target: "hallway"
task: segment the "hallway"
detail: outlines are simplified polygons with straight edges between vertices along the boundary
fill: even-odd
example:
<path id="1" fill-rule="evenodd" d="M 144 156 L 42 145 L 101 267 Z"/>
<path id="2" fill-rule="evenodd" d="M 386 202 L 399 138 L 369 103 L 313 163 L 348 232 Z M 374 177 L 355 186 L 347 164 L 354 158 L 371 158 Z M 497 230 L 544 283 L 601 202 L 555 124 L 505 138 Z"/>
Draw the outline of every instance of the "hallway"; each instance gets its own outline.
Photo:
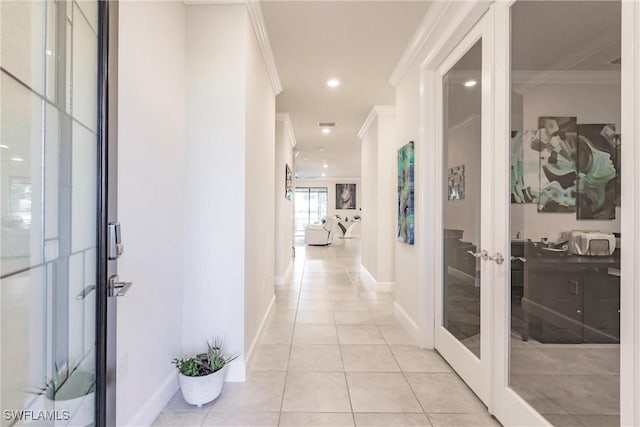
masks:
<path id="1" fill-rule="evenodd" d="M 360 240 L 337 240 L 334 244 L 324 247 L 296 247 L 296 259 L 289 284 L 276 287 L 276 303 L 263 333 L 252 370 L 245 383 L 226 383 L 221 396 L 211 404 L 198 408 L 185 404 L 179 390 L 155 422 L 154 426 L 396 426 L 406 425 L 427 426 L 499 426 L 483 405 L 436 352 L 419 349 L 405 330 L 393 317 L 393 295 L 368 289 L 360 277 Z"/>

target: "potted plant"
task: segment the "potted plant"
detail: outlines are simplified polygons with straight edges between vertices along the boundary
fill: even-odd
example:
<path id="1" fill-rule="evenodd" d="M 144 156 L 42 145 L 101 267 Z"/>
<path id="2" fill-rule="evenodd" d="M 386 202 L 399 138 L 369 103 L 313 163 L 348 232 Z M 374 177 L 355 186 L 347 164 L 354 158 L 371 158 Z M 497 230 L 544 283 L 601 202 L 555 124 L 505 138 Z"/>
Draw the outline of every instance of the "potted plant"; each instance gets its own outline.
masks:
<path id="1" fill-rule="evenodd" d="M 172 360 L 178 370 L 179 382 L 184 399 L 188 403 L 200 407 L 205 404 L 214 400 L 220 395 L 226 374 L 226 368 L 229 363 L 238 357 L 224 355 L 222 341 L 215 340 L 213 346 L 207 341 L 207 351 L 193 356 Z"/>
<path id="2" fill-rule="evenodd" d="M 53 409 L 66 413 L 73 425 L 90 425 L 94 420 L 94 415 L 93 411 L 95 396 L 95 374 L 85 369 L 74 363 L 65 363 L 60 367 L 56 367 L 56 373 L 54 378 L 46 381 L 44 385 L 33 392 L 40 397 L 35 403 L 37 409 L 42 407 L 45 411 Z"/>

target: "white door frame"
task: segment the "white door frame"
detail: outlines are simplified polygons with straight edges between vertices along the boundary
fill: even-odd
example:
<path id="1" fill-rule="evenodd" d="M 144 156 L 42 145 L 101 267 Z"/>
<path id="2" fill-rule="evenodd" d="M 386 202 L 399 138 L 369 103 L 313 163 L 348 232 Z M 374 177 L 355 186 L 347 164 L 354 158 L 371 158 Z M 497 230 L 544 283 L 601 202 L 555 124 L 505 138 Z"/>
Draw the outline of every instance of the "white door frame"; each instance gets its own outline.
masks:
<path id="1" fill-rule="evenodd" d="M 451 69 L 478 41 L 482 39 L 481 88 L 482 93 L 481 100 L 481 173 L 482 193 L 479 219 L 481 232 L 477 251 L 488 249 L 485 243 L 493 241 L 493 220 L 490 214 L 493 195 L 493 158 L 492 154 L 493 82 L 493 13 L 489 9 L 441 63 L 435 72 L 435 98 L 437 103 L 435 113 L 436 135 L 435 152 L 436 164 L 435 173 L 440 179 L 436 181 L 434 210 L 435 210 L 436 245 L 441 248 L 445 245 L 443 236 L 445 196 L 443 184 L 447 168 L 444 164 L 444 136 L 447 130 L 443 128 L 444 104 L 443 79 Z M 480 336 L 481 346 L 479 359 L 442 325 L 444 314 L 444 258 L 443 250 L 435 252 L 435 347 L 449 362 L 475 393 L 485 402 L 491 402 L 492 359 L 493 299 L 492 282 L 491 278 L 494 271 L 494 262 L 487 260 L 480 260 L 479 265 L 482 283 L 480 324 L 482 332 Z"/>
<path id="2" fill-rule="evenodd" d="M 437 191 L 441 177 L 436 170 L 441 160 L 435 154 L 435 145 L 438 140 L 436 114 L 438 100 L 435 96 L 436 72 L 439 65 L 488 9 L 494 4 L 495 75 L 496 81 L 495 130 L 510 129 L 507 120 L 510 104 L 510 97 L 508 57 L 510 36 L 509 9 L 514 1 L 466 2 L 444 8 L 432 31 L 423 39 L 424 55 L 415 59 L 420 62 L 420 126 L 419 142 L 416 146 L 416 156 L 419 167 L 416 168 L 418 211 L 416 232 L 423 243 L 418 245 L 418 254 L 421 261 L 418 272 L 420 305 L 419 342 L 424 348 L 434 348 L 436 323 L 435 308 L 440 303 L 435 297 L 437 273 L 442 266 L 435 261 L 440 250 L 437 237 L 441 232 L 437 227 L 435 203 L 439 202 Z M 640 140 L 640 16 L 640 1 L 622 0 L 622 7 L 622 107 L 621 130 L 623 137 L 622 154 L 622 194 L 621 227 L 625 235 L 622 241 L 621 276 L 621 369 L 620 374 L 621 426 L 640 426 L 640 358 L 640 265 L 637 261 L 640 256 L 640 169 L 640 147 L 635 146 Z M 496 365 L 503 367 L 494 373 L 493 399 L 486 401 L 490 412 L 506 414 L 505 406 L 513 399 L 520 404 L 526 404 L 523 399 L 506 386 L 508 379 L 508 335 L 496 334 L 494 357 Z M 496 330 L 508 321 L 508 295 L 507 286 L 495 286 L 495 299 L 503 309 L 494 310 Z M 496 226 L 496 248 L 487 248 L 492 254 L 498 247 L 504 250 L 510 233 Z M 525 425 L 528 419 L 521 413 L 517 419 L 500 419 L 507 425 Z M 507 149 L 496 151 L 496 162 L 507 167 Z M 534 418 L 529 420 L 529 425 L 549 425 L 544 418 L 534 413 Z M 504 132 L 503 144 L 508 144 L 508 132 Z M 504 277 L 509 271 L 505 267 L 500 274 Z M 502 208 L 500 215 L 509 215 L 506 210 Z"/>
<path id="3" fill-rule="evenodd" d="M 637 146 L 640 141 L 640 83 L 637 79 L 640 75 L 640 3 L 626 0 L 622 2 L 622 55 L 623 61 L 621 65 L 622 102 L 621 133 L 623 138 L 621 171 L 622 183 L 621 229 L 624 235 L 621 241 L 621 316 L 620 320 L 621 358 L 620 388 L 621 404 L 621 426 L 640 426 L 640 348 L 640 264 L 638 260 L 640 256 L 640 178 L 640 147 Z"/>
<path id="4" fill-rule="evenodd" d="M 494 296 L 496 300 L 495 308 L 494 343 L 494 387 L 493 391 L 494 401 L 493 413 L 505 426 L 552 426 L 549 422 L 526 402 L 523 398 L 509 387 L 510 350 L 511 336 L 510 320 L 511 306 L 510 283 L 510 262 L 506 261 L 495 272 L 496 283 Z M 494 122 L 496 131 L 494 139 L 496 144 L 495 155 L 496 175 L 495 187 L 499 196 L 501 191 L 506 195 L 510 195 L 510 165 L 511 91 L 510 42 L 510 9 L 515 0 L 494 3 L 495 19 L 495 65 L 496 71 Z M 511 206 L 509 197 L 494 200 L 496 204 L 495 215 L 496 223 L 494 241 L 497 250 L 509 258 L 511 250 L 510 213 Z"/>

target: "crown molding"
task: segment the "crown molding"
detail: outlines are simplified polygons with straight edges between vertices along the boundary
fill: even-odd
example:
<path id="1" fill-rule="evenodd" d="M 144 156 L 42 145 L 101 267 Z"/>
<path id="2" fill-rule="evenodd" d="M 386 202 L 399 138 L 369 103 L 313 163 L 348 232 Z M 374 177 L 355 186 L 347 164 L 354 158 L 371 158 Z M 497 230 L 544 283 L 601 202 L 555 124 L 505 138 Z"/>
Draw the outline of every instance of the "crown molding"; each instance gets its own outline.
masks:
<path id="1" fill-rule="evenodd" d="M 427 40 L 430 38 L 440 22 L 451 6 L 454 2 L 435 1 L 430 5 L 424 17 L 393 71 L 388 81 L 392 86 L 397 87 L 400 82 L 414 61 Z"/>
<path id="2" fill-rule="evenodd" d="M 184 0 L 185 5 L 245 5 L 248 11 L 253 28 L 265 62 L 265 65 L 275 96 L 282 92 L 282 87 L 275 61 L 271 45 L 259 0 Z"/>
<path id="3" fill-rule="evenodd" d="M 395 106 L 390 106 L 378 105 L 373 107 L 363 124 L 357 135 L 362 140 L 368 131 L 370 127 L 378 117 L 387 117 L 395 115 Z"/>
<path id="4" fill-rule="evenodd" d="M 267 72 L 275 95 L 278 95 L 283 90 L 277 69 L 269 37 L 267 31 L 265 22 L 260 3 L 258 0 L 247 0 L 246 3 L 256 36 L 263 55 Z"/>
<path id="5" fill-rule="evenodd" d="M 295 147 L 297 143 L 295 135 L 291 121 L 289 113 L 284 112 L 280 113 L 276 113 L 276 121 L 282 121 L 286 132 L 290 135 L 291 148 Z"/>

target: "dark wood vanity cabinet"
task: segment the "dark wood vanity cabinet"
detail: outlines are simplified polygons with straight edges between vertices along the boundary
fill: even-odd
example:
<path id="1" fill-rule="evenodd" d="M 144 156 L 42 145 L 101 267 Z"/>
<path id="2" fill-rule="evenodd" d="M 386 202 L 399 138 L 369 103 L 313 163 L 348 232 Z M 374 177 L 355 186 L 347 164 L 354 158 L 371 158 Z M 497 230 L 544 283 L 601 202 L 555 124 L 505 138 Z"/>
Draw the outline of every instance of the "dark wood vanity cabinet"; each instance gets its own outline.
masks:
<path id="1" fill-rule="evenodd" d="M 525 264 L 524 277 L 524 295 L 522 301 L 522 307 L 527 325 L 523 334 L 523 340 L 530 336 L 544 343 L 619 343 L 619 321 L 620 285 L 619 276 L 615 275 L 620 266 L 619 257 L 590 257 L 568 256 L 549 257 L 529 255 Z"/>

